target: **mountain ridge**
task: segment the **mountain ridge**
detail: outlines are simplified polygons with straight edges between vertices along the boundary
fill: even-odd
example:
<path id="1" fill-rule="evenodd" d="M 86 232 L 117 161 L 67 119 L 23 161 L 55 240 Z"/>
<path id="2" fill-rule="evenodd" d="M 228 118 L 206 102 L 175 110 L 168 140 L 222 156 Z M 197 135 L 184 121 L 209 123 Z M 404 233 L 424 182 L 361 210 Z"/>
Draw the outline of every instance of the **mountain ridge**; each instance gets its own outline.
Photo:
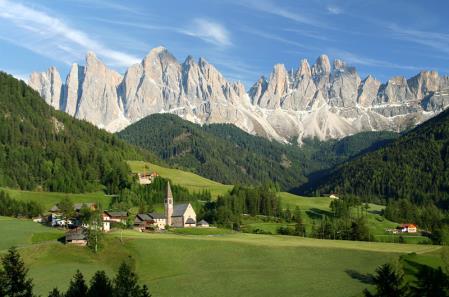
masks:
<path id="1" fill-rule="evenodd" d="M 449 77 L 441 76 L 436 71 L 422 71 L 412 78 L 394 77 L 383 83 L 371 76 L 361 79 L 355 68 L 338 59 L 334 60 L 332 64 L 326 55 L 321 55 L 311 67 L 306 59 L 302 59 L 296 71 L 287 71 L 284 65 L 277 63 L 268 79 L 263 76 L 247 91 L 241 82 L 230 82 L 212 65 L 203 58 L 196 61 L 189 55 L 181 64 L 165 47 L 157 47 L 149 52 L 141 62 L 130 66 L 124 75 L 111 70 L 96 57 L 94 53 L 88 52 L 85 66 L 73 64 L 64 84 L 55 66 L 45 72 L 32 74 L 28 83 L 51 105 L 76 117 L 83 119 L 109 131 L 118 131 L 148 115 L 156 113 L 174 113 L 192 122 L 201 124 L 220 123 L 231 123 L 247 132 L 283 142 L 296 138 L 301 142 L 306 138 L 317 138 L 321 140 L 340 138 L 360 132 L 385 130 L 398 132 L 412 127 L 439 113 L 449 105 Z"/>

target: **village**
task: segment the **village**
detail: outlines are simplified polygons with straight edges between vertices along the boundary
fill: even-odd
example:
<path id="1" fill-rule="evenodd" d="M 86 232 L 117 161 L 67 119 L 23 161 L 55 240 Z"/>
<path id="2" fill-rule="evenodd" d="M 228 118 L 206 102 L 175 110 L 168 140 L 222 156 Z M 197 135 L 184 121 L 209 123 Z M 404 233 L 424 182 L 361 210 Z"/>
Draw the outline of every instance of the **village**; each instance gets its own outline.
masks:
<path id="1" fill-rule="evenodd" d="M 183 203 L 175 204 L 173 195 L 170 184 L 168 181 L 166 189 L 164 203 L 164 213 L 151 212 L 149 213 L 138 213 L 133 215 L 127 211 L 121 210 L 102 210 L 100 216 L 100 222 L 95 226 L 91 226 L 82 220 L 83 212 L 92 212 L 99 211 L 97 204 L 93 202 L 89 203 L 77 203 L 73 204 L 73 211 L 69 217 L 64 214 L 59 205 L 54 205 L 49 211 L 48 217 L 36 219 L 35 222 L 44 223 L 56 228 L 63 228 L 67 230 L 64 239 L 65 244 L 70 244 L 84 246 L 88 245 L 88 229 L 94 229 L 106 233 L 114 229 L 131 228 L 139 232 L 164 232 L 171 228 L 210 228 L 209 223 L 204 220 L 197 221 L 197 216 L 195 211 L 190 203 Z M 158 174 L 154 172 L 150 174 L 138 174 L 138 182 L 142 185 L 149 185 Z"/>

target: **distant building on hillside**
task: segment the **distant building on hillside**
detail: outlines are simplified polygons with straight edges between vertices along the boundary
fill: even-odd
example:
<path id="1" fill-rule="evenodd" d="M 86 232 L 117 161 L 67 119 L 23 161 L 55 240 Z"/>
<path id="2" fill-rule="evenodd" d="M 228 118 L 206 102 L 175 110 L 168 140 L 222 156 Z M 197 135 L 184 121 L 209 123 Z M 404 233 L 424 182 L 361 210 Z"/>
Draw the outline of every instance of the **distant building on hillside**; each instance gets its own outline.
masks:
<path id="1" fill-rule="evenodd" d="M 156 172 L 152 172 L 151 174 L 143 173 L 137 173 L 138 181 L 140 185 L 147 185 L 152 183 L 157 176 L 158 178 L 159 174 Z"/>
<path id="2" fill-rule="evenodd" d="M 414 224 L 402 224 L 396 228 L 398 231 L 398 233 L 416 233 L 417 231 L 417 226 Z"/>
<path id="3" fill-rule="evenodd" d="M 152 229 L 157 229 L 162 230 L 166 228 L 166 226 L 178 228 L 191 227 L 196 227 L 196 214 L 191 204 L 190 203 L 178 204 L 175 205 L 173 199 L 173 195 L 171 190 L 170 183 L 167 183 L 166 197 L 164 201 L 164 214 L 158 213 L 137 214 L 133 225 L 141 231 Z"/>

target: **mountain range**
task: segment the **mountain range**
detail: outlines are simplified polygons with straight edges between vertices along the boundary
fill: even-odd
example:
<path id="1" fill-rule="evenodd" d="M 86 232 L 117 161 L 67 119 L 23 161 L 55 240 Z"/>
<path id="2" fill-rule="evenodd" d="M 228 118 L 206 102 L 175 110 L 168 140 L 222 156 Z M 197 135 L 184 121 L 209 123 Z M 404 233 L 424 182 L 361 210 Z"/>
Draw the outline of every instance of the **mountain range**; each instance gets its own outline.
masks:
<path id="1" fill-rule="evenodd" d="M 231 123 L 247 132 L 283 142 L 302 141 L 306 138 L 316 138 L 320 140 L 339 138 L 365 131 L 403 131 L 430 118 L 444 110 L 449 104 L 449 77 L 441 76 L 436 71 L 423 71 L 411 78 L 393 77 L 384 84 L 370 75 L 363 79 L 358 74 L 355 68 L 338 59 L 331 63 L 326 55 L 321 55 L 311 67 L 306 60 L 301 60 L 297 70 L 287 71 L 283 64 L 275 65 L 269 78 L 261 77 L 247 92 L 242 83 L 229 81 L 212 65 L 202 58 L 196 62 L 190 55 L 182 64 L 162 46 L 150 51 L 141 63 L 130 66 L 124 76 L 109 68 L 97 58 L 93 52 L 87 53 L 85 66 L 73 64 L 64 83 L 56 67 L 52 67 L 42 73 L 32 73 L 28 82 L 50 105 L 80 119 L 86 120 L 101 128 L 115 133 L 150 114 L 161 113 L 172 113 L 197 124 Z"/>

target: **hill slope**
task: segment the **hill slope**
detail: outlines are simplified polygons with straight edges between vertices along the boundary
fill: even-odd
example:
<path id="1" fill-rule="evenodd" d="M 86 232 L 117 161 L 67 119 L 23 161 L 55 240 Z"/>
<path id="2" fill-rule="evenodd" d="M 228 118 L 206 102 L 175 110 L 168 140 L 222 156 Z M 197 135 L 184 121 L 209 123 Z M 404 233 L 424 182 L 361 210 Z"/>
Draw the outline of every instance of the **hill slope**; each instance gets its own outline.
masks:
<path id="1" fill-rule="evenodd" d="M 405 134 L 387 146 L 361 156 L 338 167 L 314 187 L 326 191 L 333 191 L 356 194 L 364 197 L 374 196 L 385 198 L 408 198 L 417 202 L 432 200 L 446 207 L 449 200 L 448 190 L 449 186 L 449 110 L 446 111 Z"/>
<path id="2" fill-rule="evenodd" d="M 249 134 L 232 125 L 226 124 L 197 125 L 170 114 L 156 114 L 147 117 L 121 131 L 117 135 L 124 140 L 139 147 L 150 149 L 170 165 L 191 171 L 208 178 L 227 184 L 258 184 L 268 181 L 278 182 L 283 190 L 289 190 L 307 181 L 307 177 L 310 173 L 329 168 L 382 141 L 395 137 L 395 133 L 365 133 L 361 136 L 356 135 L 337 141 L 320 142 L 307 139 L 301 148 L 295 145 L 282 144 Z"/>
<path id="3" fill-rule="evenodd" d="M 74 119 L 65 113 L 57 111 L 45 103 L 38 94 L 24 83 L 0 71 L 0 185 L 29 190 L 38 188 L 49 191 L 72 192 L 94 191 L 105 186 L 110 192 L 114 192 L 127 182 L 129 169 L 124 159 L 135 159 L 151 158 L 150 154 L 134 148 L 120 140 L 115 136 L 101 130 L 86 122 Z"/>

